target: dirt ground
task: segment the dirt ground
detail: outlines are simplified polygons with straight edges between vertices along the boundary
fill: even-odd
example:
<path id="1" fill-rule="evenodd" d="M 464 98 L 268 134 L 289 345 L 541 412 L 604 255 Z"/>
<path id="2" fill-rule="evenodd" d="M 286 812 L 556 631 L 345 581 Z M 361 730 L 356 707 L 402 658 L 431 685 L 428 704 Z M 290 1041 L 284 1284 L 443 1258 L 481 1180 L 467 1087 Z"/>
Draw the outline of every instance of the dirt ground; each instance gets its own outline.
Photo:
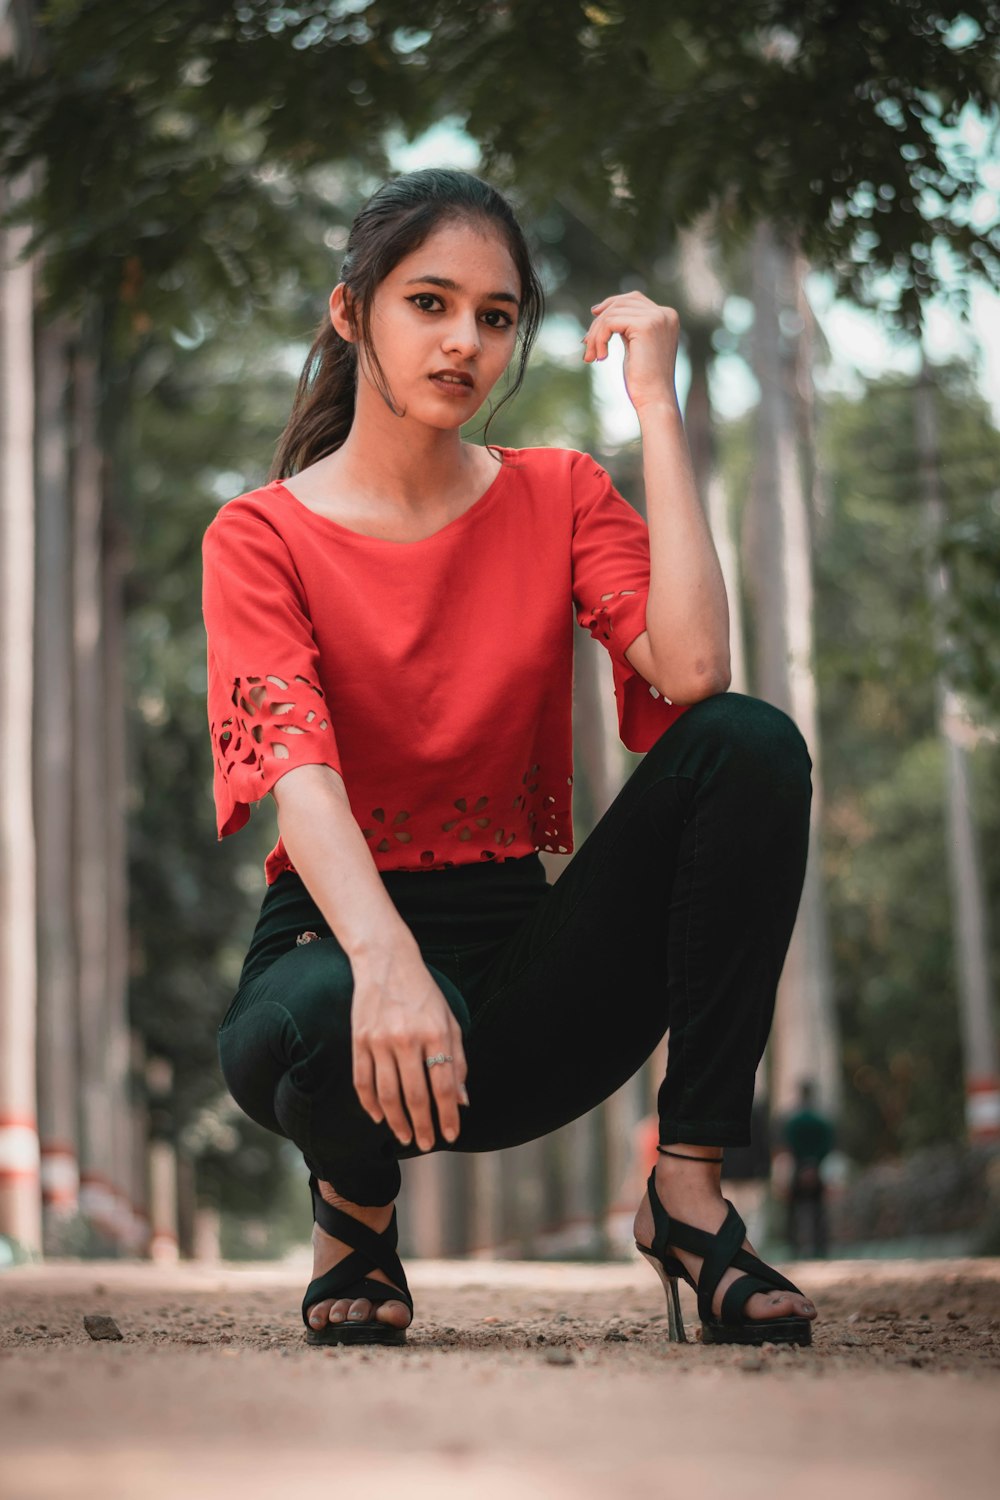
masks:
<path id="1" fill-rule="evenodd" d="M 662 1288 L 638 1255 L 634 1264 L 412 1261 L 406 1266 L 417 1311 L 406 1348 L 319 1348 L 305 1345 L 299 1307 L 309 1265 L 51 1263 L 0 1272 L 0 1495 L 5 1500 L 161 1500 L 175 1496 L 258 1500 L 305 1492 L 393 1500 L 619 1500 L 793 1500 L 932 1500 L 996 1496 L 1000 1445 L 1000 1260 L 802 1262 L 781 1267 L 820 1307 L 812 1349 L 701 1346 L 693 1293 L 682 1290 L 689 1344 L 669 1344 Z M 93 1341 L 82 1320 L 97 1312 L 117 1320 L 121 1341 Z"/>

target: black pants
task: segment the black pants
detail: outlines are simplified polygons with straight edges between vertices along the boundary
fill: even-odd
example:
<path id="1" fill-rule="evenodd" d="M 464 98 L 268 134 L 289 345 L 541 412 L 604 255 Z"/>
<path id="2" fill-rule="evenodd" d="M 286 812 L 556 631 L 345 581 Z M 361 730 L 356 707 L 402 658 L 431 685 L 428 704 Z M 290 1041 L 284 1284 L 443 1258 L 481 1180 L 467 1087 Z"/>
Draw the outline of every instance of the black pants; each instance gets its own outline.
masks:
<path id="1" fill-rule="evenodd" d="M 657 1101 L 662 1144 L 747 1145 L 755 1072 L 769 1033 L 775 993 L 800 898 L 808 844 L 811 763 L 803 739 L 790 717 L 763 702 L 731 692 L 693 705 L 651 748 L 552 886 L 538 856 L 436 870 L 384 873 L 384 884 L 461 1026 L 468 1065 L 469 1106 L 460 1108 L 461 1131 L 452 1145 L 443 1138 L 431 1095 L 436 1150 L 489 1151 L 537 1139 L 594 1108 L 637 1072 L 669 1027 L 668 1063 Z M 353 978 L 349 960 L 297 874 L 285 871 L 266 892 L 237 992 L 219 1029 L 219 1061 L 236 1103 L 257 1123 L 296 1142 L 310 1170 L 358 1205 L 385 1205 L 400 1191 L 399 1159 L 422 1154 L 415 1141 L 404 1147 L 384 1120 L 377 1125 L 360 1105 L 353 1084 L 350 1025 Z M 321 940 L 295 943 L 308 930 Z"/>

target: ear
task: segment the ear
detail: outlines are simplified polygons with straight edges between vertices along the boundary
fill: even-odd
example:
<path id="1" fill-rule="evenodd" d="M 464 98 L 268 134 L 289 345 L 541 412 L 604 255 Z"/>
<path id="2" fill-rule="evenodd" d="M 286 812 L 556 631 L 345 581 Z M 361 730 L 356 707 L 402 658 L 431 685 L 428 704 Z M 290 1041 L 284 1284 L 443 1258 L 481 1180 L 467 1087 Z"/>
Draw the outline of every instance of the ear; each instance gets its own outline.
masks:
<path id="1" fill-rule="evenodd" d="M 339 282 L 334 288 L 330 295 L 329 304 L 331 323 L 338 334 L 347 342 L 355 342 L 355 336 L 348 313 L 351 302 L 350 294 L 344 282 Z"/>

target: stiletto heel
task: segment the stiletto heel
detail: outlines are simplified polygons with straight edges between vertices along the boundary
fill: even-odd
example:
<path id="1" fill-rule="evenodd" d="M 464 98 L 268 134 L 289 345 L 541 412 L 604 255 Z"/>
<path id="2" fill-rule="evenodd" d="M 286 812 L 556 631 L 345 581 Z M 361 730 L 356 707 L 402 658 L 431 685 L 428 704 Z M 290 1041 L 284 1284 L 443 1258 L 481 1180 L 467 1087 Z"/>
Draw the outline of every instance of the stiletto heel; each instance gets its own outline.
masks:
<path id="1" fill-rule="evenodd" d="M 668 1327 L 669 1337 L 672 1341 L 687 1342 L 681 1309 L 678 1286 L 676 1277 L 667 1277 L 667 1282 L 670 1294 L 668 1298 Z"/>
<path id="2" fill-rule="evenodd" d="M 765 1342 L 812 1345 L 810 1319 L 797 1315 L 768 1319 L 748 1319 L 742 1310 L 749 1297 L 757 1291 L 785 1290 L 804 1295 L 797 1286 L 743 1247 L 747 1227 L 732 1203 L 726 1199 L 727 1217 L 718 1231 L 713 1234 L 670 1218 L 656 1193 L 654 1168 L 646 1184 L 654 1221 L 653 1246 L 646 1246 L 635 1240 L 636 1248 L 651 1262 L 667 1292 L 669 1340 L 687 1342 L 680 1307 L 677 1279 L 681 1277 L 696 1291 L 703 1343 L 761 1344 Z M 711 1302 L 720 1280 L 731 1265 L 745 1272 L 730 1285 L 723 1296 L 720 1318 L 713 1315 Z M 702 1257 L 701 1274 L 696 1282 L 679 1259 L 668 1252 L 671 1245 Z"/>
<path id="3" fill-rule="evenodd" d="M 673 1342 L 687 1342 L 677 1284 L 677 1274 L 672 1274 L 667 1270 L 665 1262 L 660 1260 L 649 1248 L 642 1245 L 636 1240 L 636 1247 L 649 1261 L 658 1275 L 665 1289 L 668 1315 L 668 1339 Z"/>

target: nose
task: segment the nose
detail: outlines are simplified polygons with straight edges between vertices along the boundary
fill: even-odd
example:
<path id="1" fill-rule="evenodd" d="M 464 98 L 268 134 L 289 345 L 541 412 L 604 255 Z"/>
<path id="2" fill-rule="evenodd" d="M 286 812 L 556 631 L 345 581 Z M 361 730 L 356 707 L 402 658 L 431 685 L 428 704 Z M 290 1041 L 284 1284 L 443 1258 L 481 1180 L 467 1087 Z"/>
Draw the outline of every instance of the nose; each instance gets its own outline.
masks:
<path id="1" fill-rule="evenodd" d="M 450 322 L 442 341 L 443 350 L 458 354 L 466 358 L 473 357 L 481 351 L 481 339 L 478 323 L 474 313 L 459 314 Z"/>

